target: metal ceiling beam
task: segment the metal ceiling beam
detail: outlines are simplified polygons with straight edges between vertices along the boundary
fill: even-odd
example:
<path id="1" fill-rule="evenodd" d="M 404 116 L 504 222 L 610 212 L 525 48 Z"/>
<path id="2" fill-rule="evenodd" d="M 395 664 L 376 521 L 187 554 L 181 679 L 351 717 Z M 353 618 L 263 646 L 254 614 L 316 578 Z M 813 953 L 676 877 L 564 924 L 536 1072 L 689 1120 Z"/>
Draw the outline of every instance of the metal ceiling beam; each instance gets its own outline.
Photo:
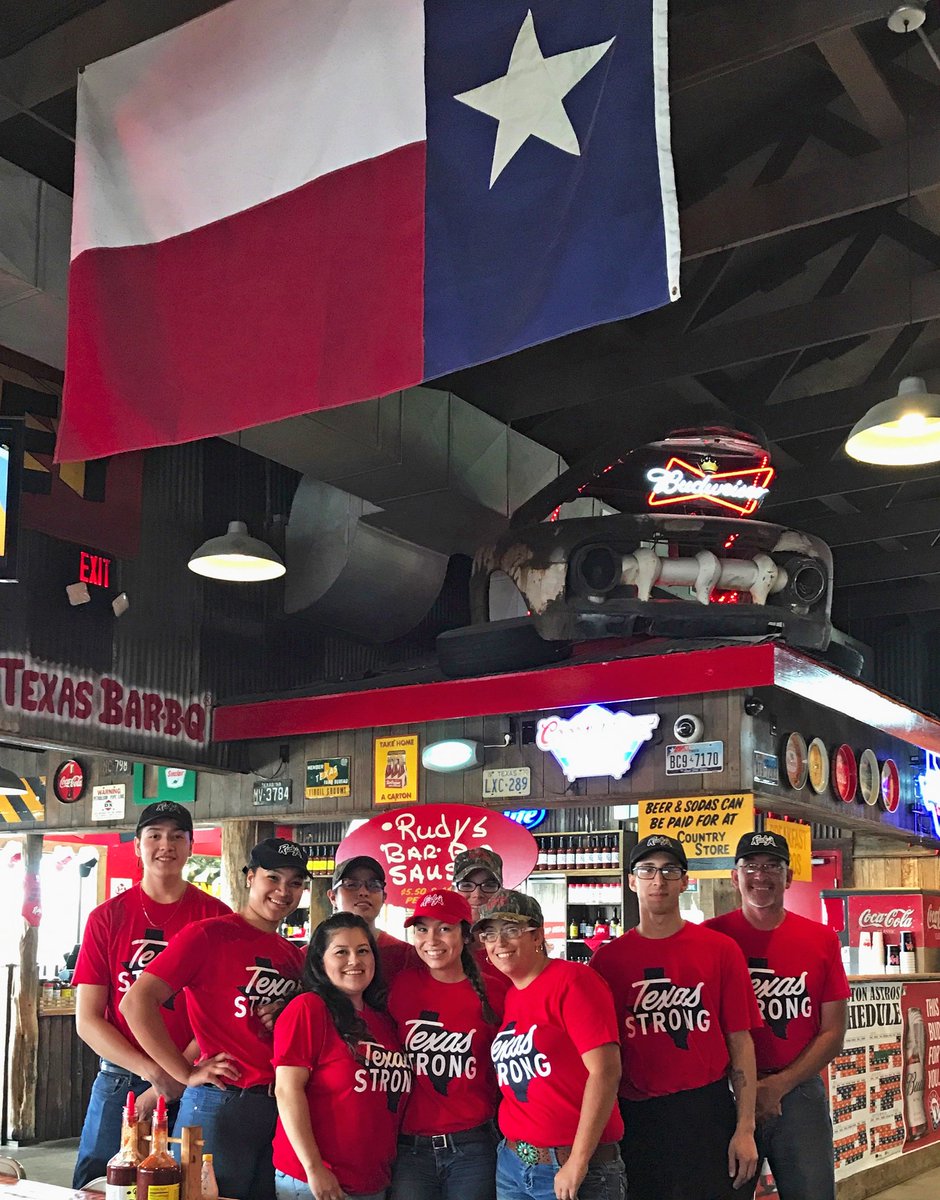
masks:
<path id="1" fill-rule="evenodd" d="M 907 151 L 902 142 L 834 163 L 830 166 L 756 187 L 730 185 L 680 212 L 683 259 L 693 259 L 841 217 L 901 201 L 907 197 Z M 918 197 L 940 187 L 940 130 L 911 140 L 911 194 Z"/>
<path id="2" fill-rule="evenodd" d="M 819 537 L 831 547 L 858 545 L 889 538 L 901 538 L 940 531 L 940 499 L 900 503 L 881 510 L 831 515 L 807 523 L 808 531 Z"/>
<path id="3" fill-rule="evenodd" d="M 909 580 L 904 586 L 896 582 L 864 588 L 851 588 L 841 592 L 837 591 L 833 608 L 833 616 L 840 627 L 850 625 L 854 621 L 892 615 L 930 612 L 940 610 L 940 580 Z"/>
<path id="4" fill-rule="evenodd" d="M 890 486 L 940 478 L 940 470 L 936 463 L 902 469 L 878 467 L 852 461 L 843 453 L 829 463 L 782 472 L 775 481 L 773 490 L 761 509 L 773 520 L 777 518 L 772 515 L 775 509 L 788 505 L 829 496 L 838 496 Z"/>
<path id="5" fill-rule="evenodd" d="M 833 579 L 837 588 L 855 587 L 877 583 L 940 575 L 940 548 L 933 548 L 888 554 L 867 549 L 838 552 L 835 556 Z"/>

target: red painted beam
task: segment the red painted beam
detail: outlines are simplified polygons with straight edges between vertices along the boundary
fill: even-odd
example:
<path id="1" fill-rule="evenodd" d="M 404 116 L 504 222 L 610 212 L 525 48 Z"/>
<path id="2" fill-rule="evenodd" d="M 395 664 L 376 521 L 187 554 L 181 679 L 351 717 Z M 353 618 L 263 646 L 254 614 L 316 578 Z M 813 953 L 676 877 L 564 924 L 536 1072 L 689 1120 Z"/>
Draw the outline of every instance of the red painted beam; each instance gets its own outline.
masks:
<path id="1" fill-rule="evenodd" d="M 609 703 L 768 686 L 774 683 L 774 645 L 765 643 L 584 663 L 483 677 L 224 706 L 214 710 L 212 740 L 216 742 L 279 738 L 294 735 L 465 718 L 581 706 L 592 702 Z"/>

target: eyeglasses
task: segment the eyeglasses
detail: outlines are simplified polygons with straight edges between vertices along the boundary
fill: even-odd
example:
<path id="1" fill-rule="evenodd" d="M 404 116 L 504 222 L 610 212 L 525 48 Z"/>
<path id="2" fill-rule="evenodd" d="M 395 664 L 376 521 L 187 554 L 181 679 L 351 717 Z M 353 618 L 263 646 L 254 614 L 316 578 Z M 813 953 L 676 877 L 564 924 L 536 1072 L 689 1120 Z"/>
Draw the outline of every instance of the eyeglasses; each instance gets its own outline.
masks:
<path id="1" fill-rule="evenodd" d="M 668 864 L 660 866 L 650 863 L 640 863 L 633 867 L 633 874 L 640 879 L 653 880 L 659 873 L 665 880 L 674 881 L 681 879 L 687 872 L 678 864 Z"/>
<path id="2" fill-rule="evenodd" d="M 787 864 L 781 861 L 764 864 L 744 863 L 739 865 L 738 870 L 750 877 L 760 874 L 780 876 L 787 870 Z"/>
<path id="3" fill-rule="evenodd" d="M 479 883 L 475 883 L 468 880 L 462 880 L 455 884 L 455 890 L 462 893 L 468 894 L 475 890 L 479 890 L 486 894 L 494 894 L 501 890 L 501 886 L 495 879 Z"/>
<path id="4" fill-rule="evenodd" d="M 507 923 L 497 927 L 491 927 L 479 932 L 479 940 L 486 944 L 493 944 L 502 939 L 509 941 L 518 941 L 524 932 L 534 931 L 537 927 L 530 925 L 526 926 L 516 923 Z"/>
<path id="5" fill-rule="evenodd" d="M 370 892 L 380 892 L 384 890 L 384 884 L 379 879 L 374 879 L 364 880 L 344 879 L 340 880 L 337 886 L 347 892 L 356 892 L 364 888 Z"/>

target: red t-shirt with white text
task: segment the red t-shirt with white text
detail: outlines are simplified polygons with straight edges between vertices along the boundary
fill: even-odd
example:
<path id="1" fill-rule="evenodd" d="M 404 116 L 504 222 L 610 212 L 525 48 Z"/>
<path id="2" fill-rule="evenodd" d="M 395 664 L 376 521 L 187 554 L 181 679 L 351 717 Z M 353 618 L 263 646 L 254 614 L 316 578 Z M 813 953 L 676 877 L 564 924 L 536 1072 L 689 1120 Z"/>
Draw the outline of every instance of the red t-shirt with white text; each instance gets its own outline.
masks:
<path id="1" fill-rule="evenodd" d="M 391 1165 L 394 1160 L 400 1119 L 411 1085 L 411 1071 L 390 1017 L 366 1006 L 361 1013 L 368 1029 L 368 1041 L 359 1041 L 359 1062 L 339 1035 L 322 999 L 309 992 L 293 998 L 275 1024 L 273 1065 L 309 1069 L 306 1092 L 313 1134 L 322 1158 L 347 1193 L 368 1194 L 383 1191 L 389 1183 Z M 295 1178 L 306 1182 L 306 1174 L 279 1118 L 273 1142 L 274 1167 Z"/>
<path id="2" fill-rule="evenodd" d="M 841 959 L 841 949 L 837 935 L 824 925 L 788 911 L 781 924 L 771 931 L 762 931 L 750 924 L 739 909 L 710 920 L 705 924 L 732 938 L 744 952 L 757 1001 L 766 1024 L 753 1034 L 758 1071 L 775 1070 L 789 1065 L 819 1033 L 822 1003 L 848 1000 L 850 991 Z"/>
<path id="3" fill-rule="evenodd" d="M 597 950 L 589 965 L 610 984 L 618 1017 L 623 1069 L 619 1094 L 633 1100 L 671 1094 L 712 1084 L 726 1073 L 730 1060 L 724 1035 L 753 1029 L 762 1024 L 743 956 L 731 938 L 688 922 L 675 935 L 660 939 L 642 937 L 635 928 Z"/>
<path id="4" fill-rule="evenodd" d="M 202 921 L 185 929 L 146 971 L 162 980 L 176 992 L 186 987 L 191 1025 L 204 1059 L 225 1052 L 232 1057 L 240 1073 L 235 1085 L 242 1088 L 273 1082 L 274 1074 L 271 1064 L 272 1036 L 255 1012 L 257 1008 L 273 1001 L 291 998 L 297 990 L 305 958 L 303 950 L 279 935 L 257 929 L 235 913 L 208 921 Z"/>
<path id="5" fill-rule="evenodd" d="M 414 1072 L 413 1088 L 402 1126 L 403 1133 L 426 1136 L 471 1129 L 494 1118 L 498 1095 L 495 1076 L 490 1058 L 490 1046 L 499 1026 L 508 979 L 501 989 L 483 981 L 490 1004 L 498 1019 L 494 1025 L 484 1022 L 480 999 L 468 980 L 447 983 L 436 980 L 423 965 L 417 969 L 404 971 L 397 977 L 389 995 L 389 1009 Z"/>
<path id="6" fill-rule="evenodd" d="M 98 905 L 89 915 L 73 975 L 73 985 L 89 984 L 108 988 L 104 1018 L 138 1050 L 140 1046 L 119 1010 L 120 1001 L 145 967 L 161 954 L 183 929 L 195 922 L 229 913 L 230 909 L 221 901 L 189 883 L 179 902 L 160 904 L 142 895 L 139 884 Z M 162 1008 L 162 1016 L 175 1045 L 182 1050 L 193 1040 L 185 995 L 179 994 L 170 998 Z"/>
<path id="7" fill-rule="evenodd" d="M 544 1147 L 571 1146 L 576 1133 L 588 1074 L 581 1055 L 604 1045 L 618 1043 L 617 1021 L 610 992 L 602 980 L 584 965 L 555 959 L 526 988 L 511 987 L 507 993 L 502 1027 L 492 1043 L 491 1054 L 503 1099 L 499 1111 L 499 1126 L 505 1137 Z M 615 1103 L 598 1142 L 618 1141 L 623 1135 L 623 1123 Z"/>

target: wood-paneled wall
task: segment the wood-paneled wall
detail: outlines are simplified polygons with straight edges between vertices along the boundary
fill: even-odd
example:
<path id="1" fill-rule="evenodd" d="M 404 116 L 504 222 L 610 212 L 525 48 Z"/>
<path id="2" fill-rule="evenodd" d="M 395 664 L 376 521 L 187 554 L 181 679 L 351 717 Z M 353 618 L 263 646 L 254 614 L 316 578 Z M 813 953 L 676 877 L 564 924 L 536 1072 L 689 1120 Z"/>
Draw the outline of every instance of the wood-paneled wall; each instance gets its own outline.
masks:
<path id="1" fill-rule="evenodd" d="M 863 889 L 898 888 L 913 888 L 929 890 L 940 890 L 940 858 L 934 853 L 913 848 L 899 847 L 897 843 L 884 839 L 857 837 L 855 842 L 854 865 L 854 887 Z"/>

